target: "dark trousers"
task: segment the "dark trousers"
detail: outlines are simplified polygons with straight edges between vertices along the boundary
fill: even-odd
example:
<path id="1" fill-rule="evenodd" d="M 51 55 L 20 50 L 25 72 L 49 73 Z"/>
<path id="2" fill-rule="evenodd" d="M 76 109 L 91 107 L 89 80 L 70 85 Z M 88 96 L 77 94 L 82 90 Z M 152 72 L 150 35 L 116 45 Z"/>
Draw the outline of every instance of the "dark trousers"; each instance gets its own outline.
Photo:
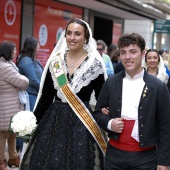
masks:
<path id="1" fill-rule="evenodd" d="M 157 168 L 157 150 L 155 147 L 154 149 L 137 152 L 130 152 L 121 150 L 114 147 L 109 144 L 108 143 L 105 160 L 105 170 L 156 170 Z"/>

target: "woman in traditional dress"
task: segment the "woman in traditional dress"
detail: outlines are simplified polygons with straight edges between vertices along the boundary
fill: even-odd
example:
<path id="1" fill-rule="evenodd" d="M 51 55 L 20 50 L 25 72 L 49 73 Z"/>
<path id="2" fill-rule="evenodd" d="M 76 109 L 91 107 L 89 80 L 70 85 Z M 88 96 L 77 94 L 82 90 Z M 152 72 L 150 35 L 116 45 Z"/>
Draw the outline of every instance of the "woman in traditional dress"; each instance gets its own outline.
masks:
<path id="1" fill-rule="evenodd" d="M 145 57 L 143 63 L 143 65 L 147 72 L 152 75 L 157 77 L 157 78 L 161 80 L 167 84 L 169 90 L 170 90 L 169 83 L 169 77 L 167 73 L 166 72 L 165 64 L 164 63 L 162 58 L 159 54 L 159 52 L 155 49 L 150 49 L 146 51 Z"/>
<path id="2" fill-rule="evenodd" d="M 100 170 L 104 169 L 103 161 L 103 157 L 105 153 L 106 144 L 101 132 L 93 117 L 93 113 L 89 104 L 92 97 L 97 99 L 102 86 L 107 76 L 103 60 L 97 51 L 95 42 L 92 36 L 91 30 L 88 24 L 82 20 L 77 18 L 70 21 L 67 25 L 58 42 L 48 60 L 41 79 L 40 89 L 34 110 L 34 113 L 37 119 L 38 127 L 28 146 L 20 167 L 21 170 L 94 170 L 92 169 Z M 94 92 L 95 96 L 91 96 L 92 92 Z"/>

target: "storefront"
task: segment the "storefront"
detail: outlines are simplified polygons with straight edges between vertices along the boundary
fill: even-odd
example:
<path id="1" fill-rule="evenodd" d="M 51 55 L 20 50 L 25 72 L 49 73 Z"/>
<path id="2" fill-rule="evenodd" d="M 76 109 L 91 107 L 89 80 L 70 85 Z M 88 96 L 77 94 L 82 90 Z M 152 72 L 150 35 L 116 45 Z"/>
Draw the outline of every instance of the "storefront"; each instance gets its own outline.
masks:
<path id="1" fill-rule="evenodd" d="M 12 41 L 16 44 L 17 52 L 20 52 L 18 51 L 20 48 L 20 40 L 21 34 L 20 36 L 21 24 L 21 0 L 8 0 L 10 1 L 5 0 L 1 0 L 0 3 L 0 38 L 0 42 L 5 41 L 3 40 L 8 40 Z"/>
<path id="2" fill-rule="evenodd" d="M 154 12 L 150 9 L 145 8 L 134 2 L 130 4 L 126 3 L 125 7 L 120 5 L 126 2 L 121 0 L 119 4 L 118 1 L 98 0 L 78 0 L 80 1 L 72 0 L 55 0 L 0 0 L 0 42 L 7 40 L 11 40 L 16 44 L 17 50 L 18 55 L 22 47 L 25 39 L 29 36 L 33 36 L 39 40 L 41 46 L 38 58 L 44 66 L 54 47 L 54 45 L 58 40 L 62 32 L 66 25 L 69 20 L 76 17 L 81 18 L 88 22 L 92 30 L 93 36 L 96 40 L 99 39 L 103 39 L 108 46 L 112 43 L 116 44 L 118 39 L 122 33 L 130 31 L 137 31 L 145 37 L 147 44 L 151 45 L 152 41 L 152 31 L 150 27 L 154 19 L 160 16 L 160 19 L 164 18 L 164 15 L 159 12 Z M 128 11 L 129 7 L 128 5 L 133 5 L 132 9 L 137 11 Z M 149 25 L 145 25 L 148 21 Z M 147 22 L 140 22 L 142 21 L 147 21 Z"/>
<path id="3" fill-rule="evenodd" d="M 0 3 L 1 8 L 0 9 L 0 34 L 1 34 L 0 38 L 0 42 L 7 40 L 13 41 L 16 44 L 18 55 L 23 45 L 25 38 L 29 36 L 33 36 L 39 40 L 40 44 L 40 50 L 38 56 L 37 56 L 43 66 L 44 66 L 52 51 L 54 47 L 54 45 L 58 40 L 68 21 L 73 18 L 82 18 L 83 14 L 83 9 L 81 8 L 56 2 L 48 0 L 35 0 L 35 4 L 30 4 L 30 2 L 22 4 L 21 0 L 1 0 Z"/>

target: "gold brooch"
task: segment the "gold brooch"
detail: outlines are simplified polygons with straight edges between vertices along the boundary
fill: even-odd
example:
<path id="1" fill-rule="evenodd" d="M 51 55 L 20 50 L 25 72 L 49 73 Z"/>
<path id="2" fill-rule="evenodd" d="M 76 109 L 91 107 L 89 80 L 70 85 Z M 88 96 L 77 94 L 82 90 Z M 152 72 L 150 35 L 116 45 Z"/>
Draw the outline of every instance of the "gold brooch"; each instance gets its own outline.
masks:
<path id="1" fill-rule="evenodd" d="M 146 86 L 143 93 L 143 99 L 145 97 L 148 90 L 148 87 Z"/>

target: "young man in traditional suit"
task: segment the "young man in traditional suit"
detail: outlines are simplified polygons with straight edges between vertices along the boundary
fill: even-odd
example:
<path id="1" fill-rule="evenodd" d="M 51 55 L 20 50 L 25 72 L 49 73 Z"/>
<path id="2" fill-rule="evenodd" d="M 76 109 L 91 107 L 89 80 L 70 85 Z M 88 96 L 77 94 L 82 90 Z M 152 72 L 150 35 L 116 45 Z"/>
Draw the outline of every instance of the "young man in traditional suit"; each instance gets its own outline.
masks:
<path id="1" fill-rule="evenodd" d="M 141 35 L 133 33 L 131 34 L 125 34 L 120 37 L 118 41 L 118 46 L 120 50 L 120 59 L 125 69 L 125 71 L 119 73 L 107 79 L 101 91 L 95 110 L 95 118 L 97 122 L 108 134 L 109 140 L 106 153 L 105 164 L 105 170 L 134 170 L 138 169 L 145 170 L 168 170 L 168 166 L 170 166 L 170 96 L 166 84 L 157 78 L 147 73 L 142 66 L 142 59 L 145 54 L 145 40 Z M 103 114 L 101 109 L 109 107 L 109 114 Z"/>

